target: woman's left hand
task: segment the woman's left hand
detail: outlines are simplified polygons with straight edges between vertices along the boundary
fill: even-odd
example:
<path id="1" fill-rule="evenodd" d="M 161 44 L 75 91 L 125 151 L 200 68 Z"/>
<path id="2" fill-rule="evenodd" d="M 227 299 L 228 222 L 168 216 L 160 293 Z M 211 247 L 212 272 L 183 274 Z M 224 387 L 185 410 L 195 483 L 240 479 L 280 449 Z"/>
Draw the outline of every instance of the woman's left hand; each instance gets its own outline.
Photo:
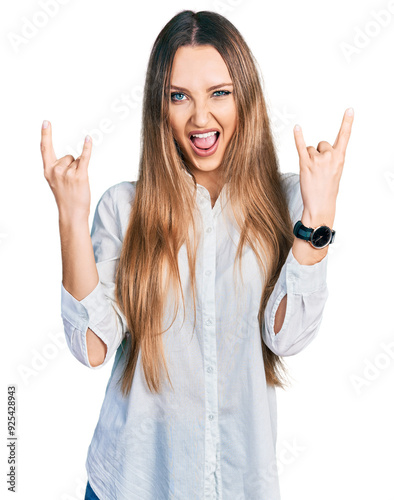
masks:
<path id="1" fill-rule="evenodd" d="M 337 138 L 332 146 L 326 141 L 320 141 L 316 149 L 312 146 L 306 147 L 301 128 L 294 127 L 294 134 L 296 146 L 299 155 L 300 173 L 300 185 L 304 208 L 302 219 L 303 224 L 313 227 L 321 225 L 327 225 L 332 228 L 335 215 L 335 206 L 345 159 L 346 150 L 351 132 L 354 115 L 352 108 L 348 108 L 345 112 Z"/>

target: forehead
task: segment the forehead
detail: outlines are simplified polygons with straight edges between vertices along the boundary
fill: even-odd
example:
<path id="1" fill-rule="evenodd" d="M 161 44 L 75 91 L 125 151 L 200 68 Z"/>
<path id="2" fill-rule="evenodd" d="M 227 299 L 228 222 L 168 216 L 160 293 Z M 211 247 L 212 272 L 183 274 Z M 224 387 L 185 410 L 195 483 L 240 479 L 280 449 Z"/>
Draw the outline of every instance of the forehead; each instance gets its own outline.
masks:
<path id="1" fill-rule="evenodd" d="M 178 85 L 192 90 L 205 89 L 220 82 L 231 82 L 231 80 L 226 64 L 218 51 L 213 46 L 207 45 L 194 47 L 186 46 L 178 48 L 174 57 L 171 78 L 171 85 Z"/>

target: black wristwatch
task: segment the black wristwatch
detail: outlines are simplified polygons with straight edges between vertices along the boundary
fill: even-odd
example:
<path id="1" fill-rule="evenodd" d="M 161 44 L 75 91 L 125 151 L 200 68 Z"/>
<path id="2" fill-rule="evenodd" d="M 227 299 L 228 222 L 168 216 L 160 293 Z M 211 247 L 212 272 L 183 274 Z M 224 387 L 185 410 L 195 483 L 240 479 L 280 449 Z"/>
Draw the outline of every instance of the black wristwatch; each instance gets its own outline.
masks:
<path id="1" fill-rule="evenodd" d="M 295 224 L 293 230 L 293 234 L 297 237 L 304 240 L 309 242 L 314 248 L 320 249 L 325 247 L 334 242 L 335 235 L 335 231 L 327 226 L 323 225 L 315 228 L 307 227 L 299 220 Z"/>

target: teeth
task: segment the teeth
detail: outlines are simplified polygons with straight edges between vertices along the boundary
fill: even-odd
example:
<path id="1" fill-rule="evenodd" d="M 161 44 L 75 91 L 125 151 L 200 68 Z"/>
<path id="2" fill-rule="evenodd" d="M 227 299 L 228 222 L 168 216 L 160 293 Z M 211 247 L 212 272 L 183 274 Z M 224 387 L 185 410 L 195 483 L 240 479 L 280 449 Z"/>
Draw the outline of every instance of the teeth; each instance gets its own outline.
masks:
<path id="1" fill-rule="evenodd" d="M 216 131 L 212 131 L 214 132 L 210 132 L 202 134 L 192 134 L 191 138 L 192 137 L 194 137 L 205 138 L 211 136 L 217 133 Z"/>

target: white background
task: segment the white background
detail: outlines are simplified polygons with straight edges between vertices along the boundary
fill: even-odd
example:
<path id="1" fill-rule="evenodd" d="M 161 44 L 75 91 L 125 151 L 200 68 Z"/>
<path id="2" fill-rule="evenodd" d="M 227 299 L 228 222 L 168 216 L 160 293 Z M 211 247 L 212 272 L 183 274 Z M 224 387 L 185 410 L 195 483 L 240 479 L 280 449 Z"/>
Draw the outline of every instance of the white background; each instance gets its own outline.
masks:
<path id="1" fill-rule="evenodd" d="M 281 171 L 300 172 L 292 127 L 301 124 L 307 145 L 316 146 L 321 139 L 334 143 L 345 109 L 352 106 L 356 112 L 341 182 L 335 221 L 336 241 L 329 253 L 328 284 L 330 294 L 318 336 L 301 354 L 285 359 L 294 380 L 291 389 L 278 392 L 278 461 L 283 500 L 369 499 L 393 500 L 394 393 L 393 248 L 394 176 L 393 130 L 394 102 L 394 1 L 264 1 L 252 0 L 137 2 L 123 0 L 101 1 L 22 1 L 1 3 L 1 147 L 0 217 L 2 397 L 1 497 L 6 493 L 6 418 L 7 384 L 17 384 L 18 426 L 17 496 L 22 499 L 61 500 L 83 499 L 86 482 L 85 459 L 101 407 L 112 363 L 92 372 L 74 358 L 66 346 L 60 314 L 61 257 L 56 202 L 44 177 L 40 149 L 40 130 L 43 119 L 51 120 L 57 157 L 70 153 L 78 157 L 85 134 L 91 134 L 94 142 L 89 171 L 92 200 L 90 224 L 99 197 L 112 184 L 137 178 L 139 156 L 142 92 L 149 54 L 156 36 L 169 19 L 182 9 L 214 10 L 227 16 L 243 34 L 258 62 L 264 78 L 263 88 L 273 121 Z"/>

